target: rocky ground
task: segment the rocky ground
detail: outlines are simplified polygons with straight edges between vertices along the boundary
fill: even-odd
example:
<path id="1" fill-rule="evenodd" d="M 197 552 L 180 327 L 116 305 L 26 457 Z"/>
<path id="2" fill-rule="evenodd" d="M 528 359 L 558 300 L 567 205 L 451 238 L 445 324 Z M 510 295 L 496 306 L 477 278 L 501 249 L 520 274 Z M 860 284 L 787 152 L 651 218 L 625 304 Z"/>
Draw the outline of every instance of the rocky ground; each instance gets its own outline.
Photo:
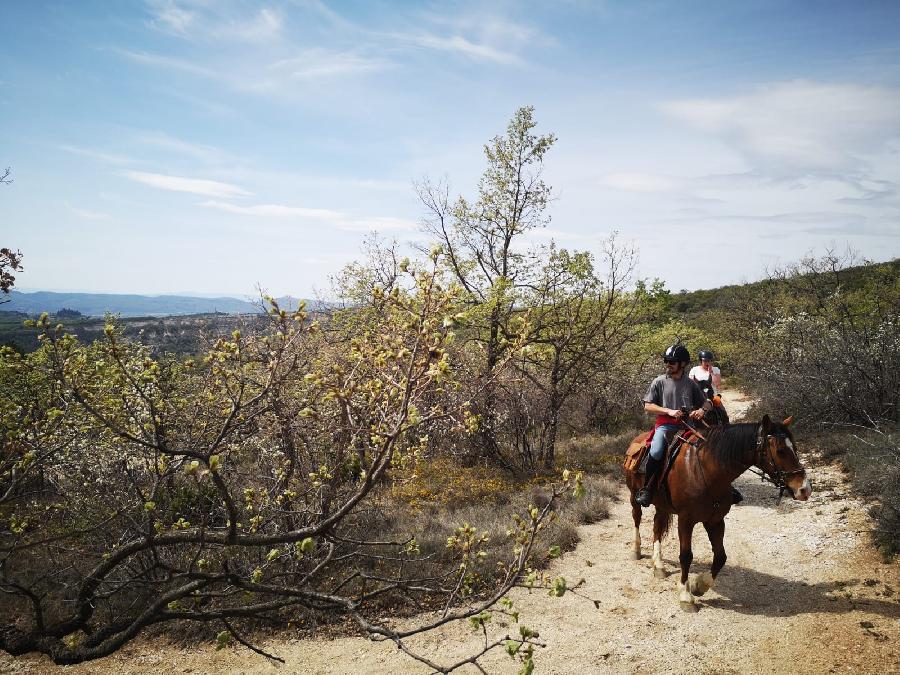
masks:
<path id="1" fill-rule="evenodd" d="M 810 475 L 815 490 L 809 502 L 777 501 L 775 491 L 748 473 L 737 481 L 746 499 L 728 515 L 725 542 L 729 559 L 714 589 L 702 597 L 699 613 L 682 613 L 676 599 L 677 537 L 673 532 L 665 541 L 664 554 L 672 575 L 665 579 L 653 578 L 649 557 L 650 519 L 642 525 L 645 558 L 631 561 L 632 520 L 624 489 L 606 521 L 582 528 L 578 549 L 556 560 L 551 571 L 573 582 L 584 577 L 583 592 L 600 604 L 570 594 L 554 599 L 542 591 L 513 593 L 513 599 L 525 623 L 537 630 L 547 646 L 536 654 L 537 673 L 753 673 L 900 672 L 900 565 L 883 563 L 868 542 L 866 505 L 849 494 L 847 482 L 838 466 L 811 462 Z M 305 640 L 280 638 L 263 645 L 287 661 L 281 666 L 243 649 L 214 650 L 211 644 L 187 650 L 141 640 L 108 659 L 66 668 L 56 668 L 45 659 L 0 657 L 0 672 L 142 673 L 377 673 L 428 672 L 391 645 L 355 638 Z M 412 646 L 446 663 L 467 653 L 479 642 L 466 626 L 456 626 L 418 638 Z M 694 534 L 695 571 L 707 570 L 712 554 L 704 531 L 698 527 Z M 516 672 L 519 664 L 497 651 L 482 659 L 487 672 Z M 739 419 L 750 403 L 737 392 L 726 392 L 726 403 L 733 419 Z M 490 628 L 497 636 L 518 629 L 494 624 Z"/>

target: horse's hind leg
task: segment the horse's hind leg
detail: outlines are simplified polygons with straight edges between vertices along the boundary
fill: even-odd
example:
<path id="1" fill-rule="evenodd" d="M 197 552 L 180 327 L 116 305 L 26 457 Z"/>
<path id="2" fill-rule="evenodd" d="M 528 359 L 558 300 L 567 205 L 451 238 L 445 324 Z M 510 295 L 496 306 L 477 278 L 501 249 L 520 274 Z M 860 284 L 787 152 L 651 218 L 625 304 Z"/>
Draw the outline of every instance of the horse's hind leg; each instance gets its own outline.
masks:
<path id="1" fill-rule="evenodd" d="M 724 537 L 725 525 L 724 520 L 716 523 L 704 523 L 713 551 L 713 559 L 710 572 L 705 572 L 691 579 L 690 592 L 698 596 L 702 595 L 714 586 L 715 579 L 727 560 L 727 556 L 724 547 Z"/>
<path id="2" fill-rule="evenodd" d="M 664 578 L 668 576 L 665 567 L 662 556 L 661 543 L 669 527 L 671 515 L 661 511 L 657 508 L 655 512 L 653 526 L 653 547 L 652 551 L 653 573 L 656 578 Z"/>
<path id="3" fill-rule="evenodd" d="M 640 560 L 641 556 L 641 545 L 640 526 L 642 515 L 642 511 L 641 507 L 634 499 L 634 494 L 632 491 L 631 500 L 632 515 L 634 523 L 634 535 L 633 552 L 632 556 L 634 560 Z"/>
<path id="4" fill-rule="evenodd" d="M 681 574 L 679 588 L 679 600 L 683 610 L 696 612 L 698 608 L 688 583 L 689 572 L 693 557 L 692 548 L 692 534 L 695 523 L 686 519 L 679 518 L 678 526 L 680 549 L 679 559 L 681 568 Z"/>

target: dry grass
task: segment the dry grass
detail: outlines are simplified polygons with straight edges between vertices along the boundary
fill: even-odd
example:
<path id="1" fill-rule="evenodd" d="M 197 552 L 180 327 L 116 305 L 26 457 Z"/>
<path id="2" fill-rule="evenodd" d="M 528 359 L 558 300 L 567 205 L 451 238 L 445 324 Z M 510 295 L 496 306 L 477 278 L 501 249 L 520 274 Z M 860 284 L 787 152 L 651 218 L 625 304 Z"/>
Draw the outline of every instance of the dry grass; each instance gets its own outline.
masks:
<path id="1" fill-rule="evenodd" d="M 560 466 L 564 466 L 583 471 L 587 474 L 595 474 L 609 477 L 614 480 L 621 480 L 622 474 L 622 466 L 625 451 L 633 438 L 646 429 L 636 428 L 623 431 L 615 435 L 585 434 L 573 436 L 560 443 L 558 453 Z"/>
<path id="2" fill-rule="evenodd" d="M 546 475 L 516 482 L 499 469 L 484 467 L 466 468 L 447 457 L 422 462 L 415 479 L 392 487 L 389 498 L 395 506 L 389 509 L 390 517 L 369 525 L 379 529 L 379 538 L 401 539 L 414 535 L 420 551 L 422 576 L 433 573 L 436 566 L 450 562 L 447 540 L 459 526 L 467 523 L 488 535 L 484 558 L 480 564 L 480 572 L 485 579 L 494 576 L 499 564 L 510 560 L 513 544 L 508 534 L 514 514 L 525 515 L 531 506 L 544 507 L 550 499 L 552 478 Z M 586 475 L 584 479 L 585 495 L 577 500 L 566 494 L 557 503 L 554 518 L 541 530 L 535 543 L 532 564 L 542 568 L 551 558 L 550 549 L 557 546 L 561 552 L 573 550 L 579 541 L 578 527 L 600 521 L 608 516 L 608 501 L 617 492 L 614 483 L 602 476 Z M 592 450 L 586 441 L 581 447 L 580 459 L 585 459 Z M 572 462 L 572 455 L 564 458 L 569 467 L 580 469 L 584 464 Z"/>
<path id="3" fill-rule="evenodd" d="M 871 499 L 870 513 L 874 521 L 872 535 L 875 542 L 885 559 L 890 559 L 900 552 L 900 444 L 898 431 L 881 433 L 858 429 L 854 431 L 832 431 L 818 436 L 810 442 L 818 447 L 826 459 L 838 459 L 849 471 L 854 488 L 857 492 Z"/>

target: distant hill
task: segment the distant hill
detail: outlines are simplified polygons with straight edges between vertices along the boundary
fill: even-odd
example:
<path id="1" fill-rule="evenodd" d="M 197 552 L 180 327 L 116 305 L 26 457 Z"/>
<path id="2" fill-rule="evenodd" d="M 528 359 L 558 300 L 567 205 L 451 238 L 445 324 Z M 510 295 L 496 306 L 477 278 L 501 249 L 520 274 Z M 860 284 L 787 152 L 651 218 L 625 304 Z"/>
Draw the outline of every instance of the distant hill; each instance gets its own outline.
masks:
<path id="1" fill-rule="evenodd" d="M 739 293 L 744 300 L 747 296 L 764 297 L 775 292 L 784 285 L 781 281 L 772 279 L 765 280 L 744 284 L 723 286 L 718 288 L 672 293 L 670 309 L 677 314 L 688 315 L 695 315 L 708 310 L 724 309 L 731 310 L 743 300 L 737 298 Z M 865 264 L 846 268 L 841 272 L 845 289 L 851 291 L 864 287 L 879 275 L 895 280 L 900 276 L 900 258 L 885 262 Z"/>
<path id="2" fill-rule="evenodd" d="M 31 315 L 46 312 L 53 314 L 62 309 L 75 310 L 86 316 L 102 316 L 109 312 L 124 317 L 137 317 L 224 313 L 229 314 L 246 314 L 259 312 L 259 308 L 252 302 L 230 297 L 209 298 L 173 295 L 148 296 L 142 295 L 40 292 L 26 292 L 13 291 L 9 297 L 10 301 L 0 305 L 0 312 L 20 312 Z M 279 304 L 285 309 L 295 308 L 299 299 L 288 297 L 278 299 Z"/>

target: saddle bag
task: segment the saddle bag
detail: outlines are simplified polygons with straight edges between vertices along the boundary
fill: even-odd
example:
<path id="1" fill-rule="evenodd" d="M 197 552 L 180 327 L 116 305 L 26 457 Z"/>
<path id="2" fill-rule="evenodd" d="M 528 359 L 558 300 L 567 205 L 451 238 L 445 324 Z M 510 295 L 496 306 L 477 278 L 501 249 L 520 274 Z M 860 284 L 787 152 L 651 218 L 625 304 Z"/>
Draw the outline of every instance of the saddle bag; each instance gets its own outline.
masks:
<path id="1" fill-rule="evenodd" d="M 645 464 L 645 460 L 648 454 L 650 435 L 649 433 L 644 433 L 635 438 L 626 451 L 625 458 L 623 466 L 626 471 L 641 472 Z"/>

